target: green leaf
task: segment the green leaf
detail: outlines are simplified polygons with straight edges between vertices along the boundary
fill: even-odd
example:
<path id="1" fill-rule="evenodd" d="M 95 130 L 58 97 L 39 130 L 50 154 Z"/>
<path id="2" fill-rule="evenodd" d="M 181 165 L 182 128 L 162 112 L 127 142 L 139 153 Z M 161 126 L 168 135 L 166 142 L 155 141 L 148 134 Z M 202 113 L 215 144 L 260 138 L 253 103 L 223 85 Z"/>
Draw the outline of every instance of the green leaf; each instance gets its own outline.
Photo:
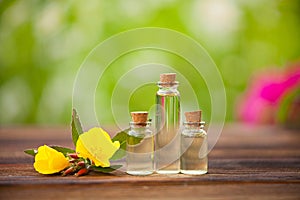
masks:
<path id="1" fill-rule="evenodd" d="M 75 146 L 76 146 L 77 141 L 79 137 L 83 132 L 80 120 L 78 115 L 76 109 L 73 109 L 72 116 L 72 121 L 71 125 L 72 129 L 72 139 Z"/>
<path id="2" fill-rule="evenodd" d="M 127 129 L 121 131 L 116 134 L 112 139 L 113 143 L 115 141 L 119 141 L 121 145 L 121 143 L 126 143 L 127 135 L 127 134 L 130 129 L 131 128 L 127 128 Z"/>
<path id="3" fill-rule="evenodd" d="M 112 165 L 114 166 L 106 167 L 100 167 L 92 166 L 90 169 L 97 172 L 108 173 L 109 173 L 116 170 L 116 169 L 120 169 L 118 168 L 122 167 L 122 165 Z"/>
<path id="4" fill-rule="evenodd" d="M 34 156 L 39 152 L 35 149 L 28 149 L 23 151 L 25 152 L 25 153 L 32 156 Z"/>
<path id="5" fill-rule="evenodd" d="M 112 161 L 121 159 L 126 156 L 126 141 L 124 144 L 123 142 L 120 146 L 120 147 L 114 154 L 110 159 Z"/>
<path id="6" fill-rule="evenodd" d="M 133 145 L 138 144 L 142 141 L 144 137 L 137 137 L 129 135 L 127 137 L 127 142 L 129 145 Z"/>
<path id="7" fill-rule="evenodd" d="M 64 147 L 52 145 L 53 146 L 49 146 L 52 148 L 58 151 L 59 152 L 63 153 L 65 157 L 66 156 L 67 156 L 68 153 L 75 153 L 75 150 Z"/>
<path id="8" fill-rule="evenodd" d="M 130 128 L 123 130 L 119 132 L 112 138 L 112 142 L 119 141 L 120 145 L 120 147 L 110 159 L 111 160 L 118 160 L 122 158 L 126 155 L 126 146 L 127 134 L 130 129 L 128 129 Z"/>
<path id="9" fill-rule="evenodd" d="M 115 141 L 119 141 L 120 143 L 120 147 L 110 159 L 111 160 L 117 160 L 121 159 L 126 156 L 126 151 L 127 143 L 131 145 L 134 145 L 140 143 L 143 138 L 131 136 L 128 135 L 128 131 L 131 129 L 127 128 L 129 129 L 122 130 L 122 131 L 117 133 L 112 139 L 113 143 Z"/>

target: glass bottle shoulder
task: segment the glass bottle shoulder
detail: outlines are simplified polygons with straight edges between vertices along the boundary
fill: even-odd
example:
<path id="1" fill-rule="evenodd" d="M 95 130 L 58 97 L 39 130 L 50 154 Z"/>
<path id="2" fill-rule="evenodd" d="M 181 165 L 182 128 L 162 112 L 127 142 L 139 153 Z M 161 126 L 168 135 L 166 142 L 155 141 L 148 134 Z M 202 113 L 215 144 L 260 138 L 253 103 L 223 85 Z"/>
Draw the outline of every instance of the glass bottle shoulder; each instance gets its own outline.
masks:
<path id="1" fill-rule="evenodd" d="M 153 132 L 147 127 L 143 127 L 139 128 L 132 128 L 128 131 L 128 135 L 131 136 L 142 138 L 149 137 L 153 135 Z"/>
<path id="2" fill-rule="evenodd" d="M 177 91 L 178 85 L 177 81 L 176 83 L 170 85 L 166 85 L 159 83 L 158 84 L 159 89 L 156 94 L 159 96 L 179 96 L 180 94 L 178 90 Z"/>
<path id="3" fill-rule="evenodd" d="M 178 96 L 179 98 L 180 94 L 178 90 L 169 90 L 161 89 L 157 91 L 156 95 L 159 96 Z"/>
<path id="4" fill-rule="evenodd" d="M 182 135 L 188 137 L 207 137 L 207 132 L 202 128 L 192 127 L 194 128 L 183 128 L 183 130 L 181 132 Z"/>

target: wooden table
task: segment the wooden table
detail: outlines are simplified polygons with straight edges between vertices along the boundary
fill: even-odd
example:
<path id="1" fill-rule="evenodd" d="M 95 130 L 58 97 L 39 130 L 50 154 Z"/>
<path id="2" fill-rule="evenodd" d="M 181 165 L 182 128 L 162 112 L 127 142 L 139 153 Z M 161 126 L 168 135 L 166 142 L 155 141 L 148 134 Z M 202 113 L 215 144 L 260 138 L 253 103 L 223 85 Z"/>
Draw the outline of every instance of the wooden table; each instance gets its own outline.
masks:
<path id="1" fill-rule="evenodd" d="M 167 176 L 154 174 L 150 176 L 140 177 L 129 176 L 122 172 L 117 172 L 113 174 L 91 174 L 78 178 L 73 176 L 63 177 L 56 175 L 39 175 L 33 168 L 33 158 L 23 153 L 24 149 L 35 147 L 45 144 L 54 144 L 73 147 L 69 128 L 17 127 L 0 128 L 0 199 L 81 199 L 85 198 L 98 199 L 131 199 L 135 198 L 142 199 L 240 199 L 300 199 L 300 131 L 292 131 L 277 127 L 260 127 L 252 128 L 239 124 L 229 124 L 225 127 L 217 144 L 209 156 L 209 173 L 202 176 L 189 176 L 180 174 Z"/>

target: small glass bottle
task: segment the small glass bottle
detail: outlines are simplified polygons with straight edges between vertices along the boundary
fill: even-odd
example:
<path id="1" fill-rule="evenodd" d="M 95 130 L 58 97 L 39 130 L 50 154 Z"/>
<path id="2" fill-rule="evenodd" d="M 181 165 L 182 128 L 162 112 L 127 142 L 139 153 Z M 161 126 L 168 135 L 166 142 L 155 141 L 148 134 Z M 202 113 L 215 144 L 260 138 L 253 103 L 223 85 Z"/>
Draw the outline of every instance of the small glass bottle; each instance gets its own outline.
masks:
<path id="1" fill-rule="evenodd" d="M 207 151 L 208 147 L 207 142 L 207 134 L 205 130 L 204 131 L 204 126 L 205 122 L 201 121 L 201 111 L 196 111 L 192 112 L 186 112 L 185 114 L 186 118 L 186 122 L 183 123 L 184 127 L 181 133 L 181 159 L 180 157 L 181 165 L 181 173 L 185 174 L 194 175 L 199 175 L 206 174 L 208 170 L 208 164 Z"/>
<path id="2" fill-rule="evenodd" d="M 180 121 L 180 94 L 177 89 L 178 85 L 178 81 L 175 81 L 176 77 L 175 73 L 160 74 L 160 80 L 158 84 L 159 89 L 156 94 L 156 106 L 157 104 L 155 122 L 156 126 L 155 143 L 155 158 L 156 172 L 160 174 L 175 174 L 180 172 L 180 135 L 179 131 Z"/>
<path id="3" fill-rule="evenodd" d="M 151 122 L 147 121 L 148 112 L 131 112 L 132 120 L 130 123 L 130 130 L 128 131 L 126 151 L 127 151 L 126 161 L 127 167 L 127 173 L 131 175 L 148 175 L 154 173 L 154 138 L 153 133 L 150 129 Z"/>

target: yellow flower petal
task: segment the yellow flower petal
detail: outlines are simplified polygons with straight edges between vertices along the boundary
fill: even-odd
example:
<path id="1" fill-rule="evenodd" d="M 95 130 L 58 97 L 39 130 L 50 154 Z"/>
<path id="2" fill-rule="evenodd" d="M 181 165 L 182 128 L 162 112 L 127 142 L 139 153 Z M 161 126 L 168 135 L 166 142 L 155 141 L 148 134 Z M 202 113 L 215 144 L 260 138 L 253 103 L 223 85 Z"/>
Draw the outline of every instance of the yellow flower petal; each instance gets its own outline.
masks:
<path id="1" fill-rule="evenodd" d="M 68 166 L 69 166 L 69 163 L 67 159 L 62 153 L 55 150 L 56 149 L 51 148 L 46 145 L 40 147 L 39 146 L 37 155 L 35 157 L 35 161 L 34 166 L 35 170 L 42 174 L 51 174 L 59 172 Z"/>
<path id="2" fill-rule="evenodd" d="M 101 162 L 95 158 L 92 154 L 90 154 L 83 144 L 81 140 L 79 139 L 77 142 L 76 148 L 77 152 L 81 152 L 79 154 L 79 156 L 84 158 L 88 158 L 93 161 L 94 161 L 95 165 L 98 166 L 102 166 L 111 165 L 108 163 L 109 164 Z"/>
<path id="3" fill-rule="evenodd" d="M 115 152 L 119 149 L 120 145 L 119 141 L 112 142 L 108 133 L 106 133 L 103 129 L 99 128 L 93 128 L 88 131 L 80 135 L 77 141 L 76 147 L 76 151 L 79 155 L 81 157 L 88 158 L 94 162 L 96 166 L 109 167 L 110 165 L 109 159 L 112 157 Z"/>

